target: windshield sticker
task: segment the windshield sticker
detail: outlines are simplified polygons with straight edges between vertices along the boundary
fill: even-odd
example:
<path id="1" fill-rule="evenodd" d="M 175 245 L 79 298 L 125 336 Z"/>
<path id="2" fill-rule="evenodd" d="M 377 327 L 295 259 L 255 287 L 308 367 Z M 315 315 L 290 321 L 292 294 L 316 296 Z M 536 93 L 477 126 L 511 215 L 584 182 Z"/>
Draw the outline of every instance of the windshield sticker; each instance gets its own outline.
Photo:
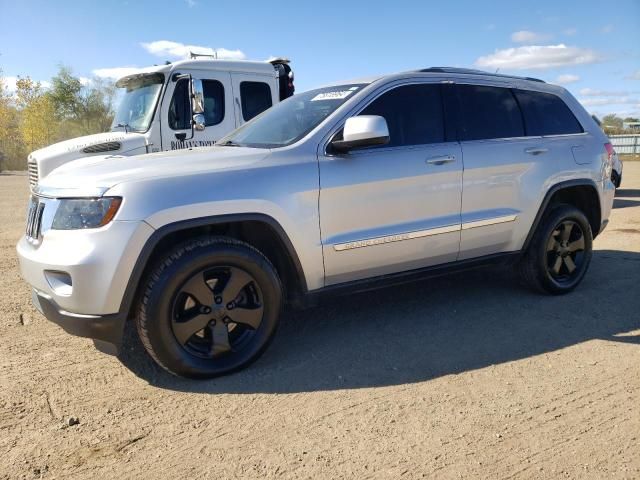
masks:
<path id="1" fill-rule="evenodd" d="M 351 90 L 347 90 L 343 91 L 335 91 L 320 93 L 311 99 L 311 101 L 336 100 L 343 99 L 350 95 L 355 91 Z"/>

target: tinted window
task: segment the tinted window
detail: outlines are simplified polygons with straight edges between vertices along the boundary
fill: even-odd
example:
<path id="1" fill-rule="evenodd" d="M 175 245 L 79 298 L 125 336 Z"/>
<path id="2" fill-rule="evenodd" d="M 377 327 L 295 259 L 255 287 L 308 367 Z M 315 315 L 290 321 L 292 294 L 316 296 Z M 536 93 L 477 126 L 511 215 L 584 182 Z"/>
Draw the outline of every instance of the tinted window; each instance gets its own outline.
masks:
<path id="1" fill-rule="evenodd" d="M 521 90 L 514 90 L 515 95 L 523 112 L 526 134 L 530 136 L 552 135 L 565 134 L 582 133 L 583 129 L 571 111 L 564 102 L 564 101 L 555 95 L 546 93 Z"/>
<path id="2" fill-rule="evenodd" d="M 168 120 L 170 128 L 174 130 L 183 130 L 191 128 L 191 121 L 190 117 L 191 111 L 190 106 L 189 83 L 188 79 L 181 79 L 177 82 L 169 108 Z M 221 123 L 224 117 L 224 87 L 219 81 L 213 80 L 203 80 L 205 126 L 211 126 Z"/>
<path id="3" fill-rule="evenodd" d="M 524 130 L 522 118 L 518 105 L 510 89 L 497 87 L 474 85 L 457 85 L 462 116 L 462 136 L 464 140 L 473 140 L 518 137 L 524 136 Z"/>
<path id="4" fill-rule="evenodd" d="M 398 146 L 415 145 L 444 142 L 443 106 L 440 91 L 440 85 L 433 85 L 410 85 L 398 87 L 384 94 L 375 100 L 360 113 L 360 115 L 378 115 L 385 118 L 389 127 L 390 142 L 384 146 Z"/>
<path id="5" fill-rule="evenodd" d="M 189 83 L 188 79 L 181 79 L 176 84 L 169 108 L 168 121 L 169 119 L 169 127 L 174 130 L 182 130 L 190 128 L 190 113 L 188 89 Z"/>
<path id="6" fill-rule="evenodd" d="M 243 120 L 248 121 L 272 106 L 271 88 L 268 84 L 261 82 L 240 82 L 240 89 Z"/>
<path id="7" fill-rule="evenodd" d="M 216 80 L 203 80 L 204 101 L 205 111 L 205 125 L 210 126 L 218 124 L 222 122 L 224 118 L 225 109 L 224 100 L 224 87 L 222 83 Z"/>

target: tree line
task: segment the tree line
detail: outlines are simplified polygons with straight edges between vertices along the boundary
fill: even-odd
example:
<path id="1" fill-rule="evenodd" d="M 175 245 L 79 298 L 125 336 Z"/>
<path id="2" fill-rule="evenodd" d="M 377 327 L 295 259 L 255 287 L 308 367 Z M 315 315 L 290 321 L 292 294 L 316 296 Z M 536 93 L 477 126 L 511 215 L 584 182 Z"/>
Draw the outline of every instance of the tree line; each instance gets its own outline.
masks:
<path id="1" fill-rule="evenodd" d="M 26 160 L 30 152 L 60 141 L 85 135 L 108 131 L 113 120 L 116 89 L 113 83 L 95 78 L 85 85 L 72 72 L 68 67 L 60 66 L 57 73 L 52 79 L 48 88 L 27 76 L 17 78 L 15 91 L 9 91 L 0 69 L 0 170 L 26 170 Z"/>

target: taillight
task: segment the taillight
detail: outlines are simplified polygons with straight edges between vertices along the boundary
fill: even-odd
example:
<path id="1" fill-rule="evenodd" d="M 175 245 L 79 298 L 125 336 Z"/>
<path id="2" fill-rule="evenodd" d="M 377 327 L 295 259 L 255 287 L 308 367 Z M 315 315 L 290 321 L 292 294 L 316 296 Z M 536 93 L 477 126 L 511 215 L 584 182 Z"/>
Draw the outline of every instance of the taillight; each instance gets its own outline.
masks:
<path id="1" fill-rule="evenodd" d="M 609 163 L 613 163 L 613 156 L 614 156 L 616 152 L 615 152 L 614 148 L 611 143 L 607 143 L 606 142 L 605 147 L 607 154 Z"/>

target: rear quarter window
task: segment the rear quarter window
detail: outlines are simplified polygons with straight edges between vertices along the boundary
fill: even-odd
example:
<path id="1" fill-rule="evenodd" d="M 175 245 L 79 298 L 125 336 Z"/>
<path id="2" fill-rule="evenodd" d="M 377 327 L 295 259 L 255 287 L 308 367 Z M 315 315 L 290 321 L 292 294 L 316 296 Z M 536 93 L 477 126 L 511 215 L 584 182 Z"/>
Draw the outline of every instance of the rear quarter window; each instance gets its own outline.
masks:
<path id="1" fill-rule="evenodd" d="M 522 111 L 525 125 L 526 136 L 533 136 L 572 134 L 582 133 L 584 130 L 570 109 L 561 98 L 555 95 L 547 93 L 516 89 L 514 92 Z"/>

